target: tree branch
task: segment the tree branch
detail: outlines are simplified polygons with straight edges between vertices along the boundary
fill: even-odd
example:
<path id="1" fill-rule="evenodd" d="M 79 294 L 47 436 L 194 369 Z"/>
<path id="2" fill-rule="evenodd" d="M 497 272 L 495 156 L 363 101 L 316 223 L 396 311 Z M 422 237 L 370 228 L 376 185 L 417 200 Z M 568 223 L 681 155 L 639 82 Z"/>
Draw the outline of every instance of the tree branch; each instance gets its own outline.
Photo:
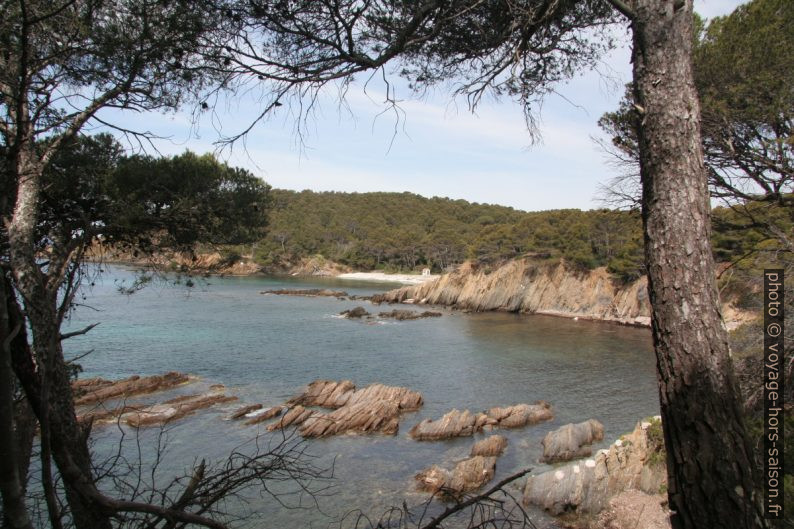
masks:
<path id="1" fill-rule="evenodd" d="M 450 516 L 467 508 L 489 497 L 502 489 L 506 485 L 524 476 L 532 471 L 532 467 L 514 474 L 500 481 L 490 489 L 476 496 L 471 497 L 467 500 L 445 509 L 445 511 L 435 518 L 428 524 L 420 529 L 432 529 L 440 527 L 441 522 Z"/>
<path id="2" fill-rule="evenodd" d="M 76 336 L 83 335 L 87 333 L 94 328 L 100 324 L 100 322 L 96 322 L 80 330 L 62 334 L 59 335 L 60 340 L 62 341 Z"/>
<path id="3" fill-rule="evenodd" d="M 632 21 L 636 18 L 636 14 L 634 10 L 627 4 L 622 0 L 605 0 L 622 14 Z"/>

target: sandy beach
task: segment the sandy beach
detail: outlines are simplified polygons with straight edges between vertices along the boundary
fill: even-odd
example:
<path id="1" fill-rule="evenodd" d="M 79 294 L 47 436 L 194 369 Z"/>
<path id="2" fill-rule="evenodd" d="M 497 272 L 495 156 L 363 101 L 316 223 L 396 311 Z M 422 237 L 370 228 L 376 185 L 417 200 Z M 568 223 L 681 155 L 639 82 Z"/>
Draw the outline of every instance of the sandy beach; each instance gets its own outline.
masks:
<path id="1" fill-rule="evenodd" d="M 406 284 L 420 284 L 438 278 L 438 275 L 399 274 L 390 274 L 379 272 L 355 272 L 351 273 L 344 273 L 337 276 L 338 279 L 345 279 L 380 282 L 396 282 Z"/>

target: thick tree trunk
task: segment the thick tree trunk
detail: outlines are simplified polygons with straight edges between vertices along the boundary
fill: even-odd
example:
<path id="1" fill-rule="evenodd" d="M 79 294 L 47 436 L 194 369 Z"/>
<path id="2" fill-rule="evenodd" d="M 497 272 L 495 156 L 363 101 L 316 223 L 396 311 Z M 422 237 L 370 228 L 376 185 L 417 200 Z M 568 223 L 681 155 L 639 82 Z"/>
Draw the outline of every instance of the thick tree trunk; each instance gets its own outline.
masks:
<path id="1" fill-rule="evenodd" d="M 20 460 L 26 454 L 21 454 L 18 430 L 16 426 L 14 400 L 14 376 L 11 360 L 11 346 L 14 336 L 22 330 L 20 325 L 11 325 L 8 309 L 5 273 L 0 278 L 0 491 L 2 495 L 3 517 L 3 527 L 24 529 L 33 528 L 25 503 L 24 493 L 25 489 Z"/>
<path id="2" fill-rule="evenodd" d="M 760 499 L 753 476 L 751 448 L 745 429 L 727 341 L 727 333 L 720 314 L 714 264 L 710 246 L 709 199 L 701 145 L 699 104 L 691 72 L 692 21 L 692 0 L 635 0 L 633 63 L 635 95 L 641 117 L 640 146 L 646 261 L 648 270 L 654 346 L 656 352 L 669 481 L 669 496 L 674 529 L 764 528 Z"/>
<path id="3" fill-rule="evenodd" d="M 14 368 L 40 424 L 45 472 L 48 461 L 46 452 L 49 448 L 63 478 L 64 488 L 74 524 L 77 529 L 111 529 L 109 512 L 97 505 L 85 492 L 95 490 L 92 466 L 85 433 L 77 422 L 68 371 L 60 345 L 60 322 L 57 313 L 58 290 L 62 278 L 42 273 L 36 260 L 35 249 L 35 236 L 43 165 L 35 162 L 35 156 L 30 147 L 22 147 L 16 154 L 15 167 L 18 185 L 13 217 L 8 230 L 11 268 L 13 272 L 16 287 L 23 299 L 26 319 L 30 326 L 35 367 L 31 359 L 14 358 Z M 10 318 L 23 317 L 10 310 Z M 51 518 L 54 514 L 54 504 L 50 501 Z M 8 308 L 18 310 L 15 302 Z"/>

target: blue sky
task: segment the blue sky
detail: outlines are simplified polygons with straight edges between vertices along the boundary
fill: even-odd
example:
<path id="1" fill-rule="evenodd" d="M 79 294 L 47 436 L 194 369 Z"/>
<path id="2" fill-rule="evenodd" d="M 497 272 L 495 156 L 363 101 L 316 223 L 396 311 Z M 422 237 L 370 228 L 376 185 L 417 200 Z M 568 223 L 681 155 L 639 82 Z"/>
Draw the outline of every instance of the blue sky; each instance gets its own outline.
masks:
<path id="1" fill-rule="evenodd" d="M 294 110 L 285 105 L 276 116 L 254 128 L 244 142 L 218 155 L 230 164 L 247 168 L 277 188 L 324 191 L 408 191 L 426 196 L 443 196 L 475 202 L 500 204 L 530 211 L 561 208 L 598 208 L 596 197 L 599 183 L 606 182 L 615 172 L 593 138 L 602 136 L 596 122 L 604 112 L 615 109 L 631 72 L 627 44 L 605 57 L 596 71 L 586 72 L 557 89 L 558 93 L 547 96 L 540 113 L 540 143 L 532 144 L 519 105 L 507 99 L 482 102 L 472 115 L 464 100 L 452 100 L 443 87 L 416 101 L 406 88 L 396 90 L 402 112 L 398 122 L 391 111 L 380 115 L 385 109 L 383 87 L 373 83 L 365 91 L 362 82 L 355 82 L 346 95 L 346 109 L 332 90 L 323 95 L 300 140 L 296 134 Z M 207 116 L 193 129 L 188 114 L 145 114 L 120 116 L 125 127 L 150 130 L 172 139 L 157 142 L 157 149 L 164 154 L 176 154 L 188 149 L 201 153 L 214 151 L 219 130 L 228 135 L 245 128 L 255 110 L 252 96 L 242 96 L 217 107 L 215 116 Z M 695 0 L 695 10 L 707 18 L 725 14 L 743 2 L 739 0 Z"/>

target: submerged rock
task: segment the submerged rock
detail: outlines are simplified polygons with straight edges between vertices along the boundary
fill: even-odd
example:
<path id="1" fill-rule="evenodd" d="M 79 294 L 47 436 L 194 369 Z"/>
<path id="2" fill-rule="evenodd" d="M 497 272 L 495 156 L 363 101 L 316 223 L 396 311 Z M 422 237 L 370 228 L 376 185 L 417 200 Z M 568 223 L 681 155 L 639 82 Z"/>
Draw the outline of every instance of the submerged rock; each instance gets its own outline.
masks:
<path id="1" fill-rule="evenodd" d="M 125 411 L 120 418 L 127 424 L 134 427 L 140 427 L 165 424 L 186 416 L 197 410 L 207 408 L 216 404 L 231 402 L 238 399 L 235 397 L 215 391 L 205 394 L 180 396 L 160 404 L 156 404 L 132 411 Z M 133 409 L 127 406 L 127 410 Z"/>
<path id="2" fill-rule="evenodd" d="M 592 451 L 590 446 L 593 442 L 603 440 L 604 427 L 599 421 L 591 419 L 582 423 L 565 425 L 547 434 L 542 441 L 544 450 L 541 461 L 548 463 L 567 461 L 591 455 Z"/>
<path id="3" fill-rule="evenodd" d="M 580 512 L 597 513 L 606 507 L 611 498 L 626 490 L 635 489 L 652 494 L 658 493 L 666 480 L 666 474 L 663 455 L 659 455 L 663 445 L 660 436 L 647 434 L 653 423 L 644 422 L 637 425 L 633 432 L 616 441 L 608 450 L 600 450 L 594 458 L 574 463 L 528 478 L 524 492 L 523 500 L 525 504 L 534 504 L 554 514 L 573 511 Z"/>
<path id="4" fill-rule="evenodd" d="M 367 317 L 365 316 L 370 316 L 370 313 L 360 306 L 355 307 L 355 308 L 347 310 L 340 312 L 340 316 L 341 315 L 349 319 Z"/>
<path id="5" fill-rule="evenodd" d="M 471 450 L 470 455 L 472 457 L 476 456 L 497 457 L 502 455 L 507 446 L 508 442 L 504 436 L 498 435 L 492 435 L 475 443 Z"/>
<path id="6" fill-rule="evenodd" d="M 377 315 L 381 318 L 389 318 L 399 320 L 397 321 L 413 320 L 432 317 L 441 317 L 443 313 L 439 312 L 427 311 L 422 312 L 396 309 L 389 312 L 381 312 Z"/>
<path id="7" fill-rule="evenodd" d="M 344 291 L 336 291 L 328 289 L 278 289 L 274 290 L 270 290 L 260 291 L 260 294 L 289 295 L 290 296 L 315 297 L 331 297 L 344 298 L 348 296 L 348 293 Z"/>
<path id="8" fill-rule="evenodd" d="M 111 381 L 100 378 L 94 378 L 75 381 L 72 386 L 75 397 L 75 405 L 81 406 L 113 399 L 119 399 L 171 389 L 178 386 L 195 380 L 188 375 L 176 372 L 169 372 L 161 375 L 142 377 L 136 375 L 128 378 L 116 381 Z"/>

